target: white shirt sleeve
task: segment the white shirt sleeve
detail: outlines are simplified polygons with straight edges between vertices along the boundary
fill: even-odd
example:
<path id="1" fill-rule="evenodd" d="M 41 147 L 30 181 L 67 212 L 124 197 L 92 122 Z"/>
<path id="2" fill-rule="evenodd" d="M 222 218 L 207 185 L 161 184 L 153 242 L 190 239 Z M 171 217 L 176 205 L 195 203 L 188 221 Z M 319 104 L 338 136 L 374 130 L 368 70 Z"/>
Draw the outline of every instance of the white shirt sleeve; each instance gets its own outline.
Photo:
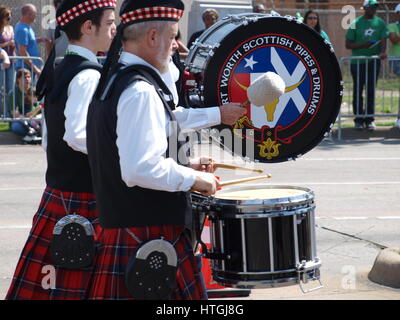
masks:
<path id="1" fill-rule="evenodd" d="M 86 139 L 86 121 L 88 108 L 98 84 L 100 77 L 100 73 L 96 70 L 92 69 L 88 69 L 80 72 L 73 78 L 68 87 L 68 97 L 64 113 L 66 119 L 65 124 L 65 133 L 63 138 L 72 149 L 87 154 Z"/>
<path id="2" fill-rule="evenodd" d="M 196 174 L 193 169 L 180 165 L 173 159 L 164 156 L 168 146 L 166 129 L 169 121 L 165 113 L 163 104 L 155 91 L 154 87 L 143 81 L 137 81 L 125 90 L 120 97 L 117 109 L 117 138 L 116 142 L 120 159 L 121 173 L 122 178 L 128 187 L 139 186 L 144 188 L 174 192 L 179 191 L 188 191 L 195 182 Z"/>
<path id="3" fill-rule="evenodd" d="M 189 129 L 198 130 L 204 128 L 213 126 L 221 123 L 221 118 L 220 111 L 219 107 L 197 108 L 189 108 L 177 107 L 173 112 L 179 124 L 182 129 Z"/>
<path id="4" fill-rule="evenodd" d="M 41 145 L 45 152 L 47 149 L 47 128 L 46 123 L 44 110 L 42 110 L 42 124 L 41 128 L 42 134 L 42 143 Z"/>

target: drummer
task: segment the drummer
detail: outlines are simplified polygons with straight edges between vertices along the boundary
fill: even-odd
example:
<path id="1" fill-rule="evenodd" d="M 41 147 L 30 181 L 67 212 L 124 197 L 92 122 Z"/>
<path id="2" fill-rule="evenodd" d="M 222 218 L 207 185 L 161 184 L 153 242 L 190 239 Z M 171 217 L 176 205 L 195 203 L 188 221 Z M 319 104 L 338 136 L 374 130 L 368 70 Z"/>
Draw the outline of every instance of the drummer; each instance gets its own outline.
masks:
<path id="1" fill-rule="evenodd" d="M 192 226 L 192 214 L 188 191 L 196 191 L 207 196 L 214 194 L 220 185 L 214 174 L 194 170 L 203 168 L 198 164 L 184 165 L 186 159 L 175 159 L 166 156 L 172 143 L 168 138 L 173 123 L 177 118 L 179 126 L 186 121 L 179 120 L 184 111 L 171 112 L 173 107 L 165 98 L 169 92 L 161 78 L 161 74 L 167 72 L 171 54 L 177 45 L 175 39 L 178 29 L 178 22 L 183 13 L 184 5 L 181 0 L 125 0 L 121 9 L 121 21 L 102 74 L 107 75 L 108 70 L 117 70 L 111 61 L 119 50 L 118 43 L 122 37 L 123 51 L 118 62 L 126 66 L 137 65 L 128 74 L 117 80 L 113 86 L 108 86 L 110 77 L 103 76 L 99 86 L 100 91 L 88 109 L 87 144 L 95 192 L 98 203 L 100 223 L 103 228 L 98 236 L 100 246 L 96 264 L 95 276 L 90 296 L 96 299 L 131 299 L 136 297 L 135 290 L 142 296 L 141 288 L 129 288 L 125 285 L 124 276 L 129 261 L 134 258 L 140 246 L 153 239 L 162 239 L 172 244 L 178 257 L 177 278 L 171 287 L 170 299 L 206 299 L 206 294 L 201 281 L 201 272 L 196 263 L 188 231 Z M 102 105 L 98 98 L 102 96 L 104 87 L 108 90 L 108 100 Z M 130 77 L 137 75 L 140 68 L 143 79 L 127 84 Z M 240 108 L 238 103 L 230 103 L 227 107 Z M 160 87 L 162 93 L 158 94 L 155 87 Z M 211 165 L 207 171 L 214 171 Z M 142 71 L 145 67 L 147 75 Z M 139 14 L 146 11 L 147 15 Z"/>

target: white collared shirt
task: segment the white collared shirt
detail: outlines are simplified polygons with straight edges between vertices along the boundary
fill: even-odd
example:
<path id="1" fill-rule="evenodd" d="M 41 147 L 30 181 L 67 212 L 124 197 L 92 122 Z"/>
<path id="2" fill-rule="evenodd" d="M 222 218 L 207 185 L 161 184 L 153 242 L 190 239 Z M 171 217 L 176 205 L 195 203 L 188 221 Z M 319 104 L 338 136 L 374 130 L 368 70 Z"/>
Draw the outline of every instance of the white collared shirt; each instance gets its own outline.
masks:
<path id="1" fill-rule="evenodd" d="M 153 86 L 143 81 L 136 81 L 125 90 L 120 97 L 117 108 L 117 144 L 120 160 L 122 178 L 128 187 L 139 186 L 144 188 L 174 192 L 179 191 L 188 191 L 194 183 L 197 174 L 193 169 L 179 165 L 174 159 L 163 157 L 168 147 L 167 137 L 170 120 L 165 111 L 164 106 Z M 210 112 L 205 109 L 201 112 L 190 115 L 190 109 L 181 108 L 183 111 L 173 111 L 181 128 L 199 128 L 209 126 L 220 122 L 210 123 L 208 114 L 217 111 L 219 117 L 219 109 Z M 139 64 L 149 67 L 159 73 L 154 67 L 139 57 L 124 51 L 120 58 L 120 62 L 126 65 Z M 168 82 L 167 85 L 171 88 L 175 87 L 175 83 Z M 203 118 L 195 121 L 196 116 Z"/>
<path id="2" fill-rule="evenodd" d="M 221 116 L 219 107 L 197 108 L 189 108 L 177 107 L 173 112 L 179 124 L 182 129 L 189 129 L 198 130 L 203 128 L 212 126 L 217 125 L 221 123 Z M 176 106 L 178 103 L 179 97 L 177 92 L 175 83 L 179 78 L 179 69 L 175 65 L 171 59 L 169 66 L 169 72 L 160 75 L 170 90 L 174 97 L 174 102 Z"/>
<path id="3" fill-rule="evenodd" d="M 87 69 L 80 72 L 73 78 L 68 87 L 67 100 L 64 113 L 66 119 L 64 124 L 65 128 L 65 133 L 63 138 L 72 149 L 87 154 L 86 139 L 86 121 L 88 108 L 98 84 L 100 77 L 100 72 L 94 69 Z M 69 44 L 67 51 L 81 56 L 92 62 L 98 62 L 94 53 L 83 47 Z M 42 146 L 45 150 L 47 147 L 47 129 L 44 120 L 43 123 L 43 131 Z"/>

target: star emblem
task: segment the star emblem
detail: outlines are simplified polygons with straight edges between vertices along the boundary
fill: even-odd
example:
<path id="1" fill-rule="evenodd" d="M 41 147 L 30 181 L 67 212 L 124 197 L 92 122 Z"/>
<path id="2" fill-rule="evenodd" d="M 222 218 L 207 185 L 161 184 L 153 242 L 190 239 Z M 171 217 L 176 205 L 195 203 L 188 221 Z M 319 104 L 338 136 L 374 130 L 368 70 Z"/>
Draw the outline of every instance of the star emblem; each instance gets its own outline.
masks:
<path id="1" fill-rule="evenodd" d="M 256 60 L 255 62 L 253 56 L 251 56 L 250 59 L 244 58 L 246 62 L 245 68 L 248 67 L 249 67 L 253 70 L 254 63 L 255 64 L 259 63 Z"/>
<path id="2" fill-rule="evenodd" d="M 366 29 L 365 32 L 364 36 L 368 37 L 372 36 L 372 35 L 375 31 L 374 29 L 370 28 L 368 29 Z"/>

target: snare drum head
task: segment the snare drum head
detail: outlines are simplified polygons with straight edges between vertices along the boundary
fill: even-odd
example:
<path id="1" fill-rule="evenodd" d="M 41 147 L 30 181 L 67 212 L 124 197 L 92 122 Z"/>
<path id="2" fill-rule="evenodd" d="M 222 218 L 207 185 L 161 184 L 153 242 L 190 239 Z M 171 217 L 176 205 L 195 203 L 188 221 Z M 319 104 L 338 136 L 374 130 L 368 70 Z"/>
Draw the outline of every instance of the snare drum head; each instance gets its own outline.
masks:
<path id="1" fill-rule="evenodd" d="M 253 184 L 255 185 L 236 186 L 220 190 L 215 194 L 214 198 L 215 203 L 219 205 L 224 205 L 226 204 L 231 205 L 233 204 L 254 206 L 255 205 L 266 206 L 285 203 L 290 204 L 307 203 L 313 201 L 314 197 L 314 193 L 308 188 L 293 186 L 284 186 L 260 184 Z"/>
<path id="2" fill-rule="evenodd" d="M 221 105 L 231 102 L 243 102 L 247 100 L 247 90 L 252 82 L 265 72 L 271 71 L 280 75 L 286 83 L 286 91 L 280 98 L 265 106 L 246 105 L 247 113 L 233 126 L 219 126 L 218 129 L 230 128 L 232 135 L 232 142 L 224 135 L 224 145 L 239 155 L 263 162 L 280 162 L 297 158 L 315 147 L 331 129 L 340 109 L 342 93 L 342 81 L 340 68 L 332 47 L 315 31 L 292 17 L 283 17 L 249 14 L 242 14 L 236 21 L 231 17 L 233 28 L 226 19 L 220 22 L 221 27 L 216 26 L 198 39 L 199 43 L 204 42 L 210 45 L 210 38 L 221 39 L 211 53 L 198 44 L 187 63 L 193 67 L 193 61 L 203 61 L 203 75 L 201 95 L 205 106 Z M 229 31 L 222 37 L 221 32 L 224 28 Z M 193 71 L 199 70 L 194 67 Z"/>

